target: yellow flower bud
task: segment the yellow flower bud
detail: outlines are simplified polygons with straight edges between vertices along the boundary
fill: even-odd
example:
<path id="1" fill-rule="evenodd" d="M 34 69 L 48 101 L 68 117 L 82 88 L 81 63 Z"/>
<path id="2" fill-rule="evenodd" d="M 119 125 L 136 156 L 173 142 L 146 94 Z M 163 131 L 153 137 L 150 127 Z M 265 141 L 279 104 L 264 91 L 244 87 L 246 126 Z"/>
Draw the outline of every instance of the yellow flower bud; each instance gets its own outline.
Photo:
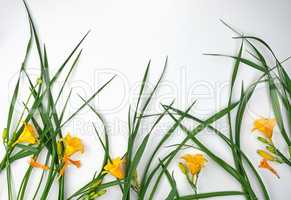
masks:
<path id="1" fill-rule="evenodd" d="M 57 144 L 57 153 L 60 159 L 62 156 L 62 152 L 63 150 L 62 145 L 60 141 L 58 141 Z"/>
<path id="2" fill-rule="evenodd" d="M 183 174 L 186 174 L 187 172 L 187 170 L 183 163 L 179 162 L 178 166 Z"/>
<path id="3" fill-rule="evenodd" d="M 263 150 L 257 150 L 257 153 L 263 158 L 270 161 L 275 161 L 276 159 L 276 157 L 267 152 Z"/>
<path id="4" fill-rule="evenodd" d="M 8 132 L 7 128 L 4 128 L 2 135 L 2 138 L 4 142 L 7 140 L 8 136 Z"/>
<path id="5" fill-rule="evenodd" d="M 99 191 L 90 193 L 89 198 L 91 200 L 97 199 L 96 198 L 101 196 L 105 194 L 107 191 L 105 190 L 101 190 Z"/>
<path id="6" fill-rule="evenodd" d="M 39 85 L 43 83 L 41 82 L 43 82 L 41 78 L 39 78 L 38 77 L 37 82 Z"/>

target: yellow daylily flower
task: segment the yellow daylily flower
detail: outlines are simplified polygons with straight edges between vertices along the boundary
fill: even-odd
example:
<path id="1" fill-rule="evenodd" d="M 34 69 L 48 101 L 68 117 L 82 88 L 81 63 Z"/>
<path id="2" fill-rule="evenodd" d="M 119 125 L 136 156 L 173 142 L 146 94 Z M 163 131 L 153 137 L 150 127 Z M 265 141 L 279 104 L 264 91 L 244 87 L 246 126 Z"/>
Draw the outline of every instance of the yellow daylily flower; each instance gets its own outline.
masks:
<path id="1" fill-rule="evenodd" d="M 23 143 L 36 144 L 38 140 L 37 138 L 37 134 L 35 130 L 31 124 L 24 123 L 24 127 L 22 132 L 14 144 L 21 143 Z"/>
<path id="2" fill-rule="evenodd" d="M 205 165 L 207 161 L 203 155 L 201 154 L 187 154 L 181 157 L 185 162 L 185 166 L 183 163 L 183 166 L 187 168 L 187 169 L 192 175 L 193 176 L 199 173 L 201 170 Z M 181 163 L 180 166 L 181 168 Z"/>
<path id="3" fill-rule="evenodd" d="M 267 152 L 263 150 L 257 150 L 257 153 L 263 158 L 270 161 L 275 161 L 276 159 L 276 157 Z"/>
<path id="4" fill-rule="evenodd" d="M 279 178 L 280 178 L 278 174 L 275 169 L 270 166 L 267 159 L 263 158 L 260 163 L 259 167 L 262 168 L 266 169 L 273 173 L 273 174 Z"/>
<path id="5" fill-rule="evenodd" d="M 273 118 L 260 118 L 262 119 L 258 119 L 254 121 L 254 126 L 252 130 L 253 131 L 258 130 L 264 134 L 267 138 L 271 140 L 272 138 L 273 132 L 273 128 L 274 128 L 276 124 L 276 120 Z"/>
<path id="6" fill-rule="evenodd" d="M 112 175 L 119 179 L 123 179 L 125 175 L 124 168 L 124 161 L 119 157 L 117 157 L 111 161 L 108 161 L 108 162 L 104 168 L 104 170 L 111 174 Z"/>
<path id="7" fill-rule="evenodd" d="M 65 150 L 64 155 L 68 156 L 69 157 L 78 152 L 83 153 L 84 151 L 84 146 L 81 141 L 80 138 L 76 137 L 77 136 L 72 137 L 69 132 L 68 134 L 67 132 L 67 134 L 63 140 L 62 140 L 64 144 Z"/>
<path id="8" fill-rule="evenodd" d="M 42 164 L 38 162 L 34 159 L 31 159 L 29 163 L 32 167 L 39 168 L 44 170 L 48 170 L 50 168 L 46 165 Z"/>
<path id="9" fill-rule="evenodd" d="M 80 138 L 76 137 L 77 136 L 72 137 L 69 132 L 67 134 L 61 141 L 63 142 L 64 146 L 64 147 L 63 166 L 60 171 L 60 175 L 63 176 L 66 169 L 70 164 L 74 165 L 78 168 L 80 168 L 81 164 L 80 160 L 75 160 L 71 159 L 71 156 L 76 153 L 78 152 L 83 153 L 84 151 L 84 146 Z"/>

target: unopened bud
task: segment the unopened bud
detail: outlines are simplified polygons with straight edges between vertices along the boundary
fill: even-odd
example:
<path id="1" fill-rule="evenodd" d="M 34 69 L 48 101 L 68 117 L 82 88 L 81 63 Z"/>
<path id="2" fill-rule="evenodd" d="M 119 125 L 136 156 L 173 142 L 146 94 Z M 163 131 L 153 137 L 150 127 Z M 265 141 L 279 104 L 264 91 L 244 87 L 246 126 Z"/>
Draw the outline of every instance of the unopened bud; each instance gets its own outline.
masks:
<path id="1" fill-rule="evenodd" d="M 5 143 L 8 137 L 8 132 L 7 128 L 4 128 L 3 132 L 2 133 L 2 138 Z"/>
<path id="2" fill-rule="evenodd" d="M 43 82 L 41 78 L 38 78 L 37 80 L 37 84 L 39 84 L 39 85 L 43 83 L 41 82 Z"/>
<path id="3" fill-rule="evenodd" d="M 261 142 L 265 144 L 271 144 L 271 142 L 265 138 L 259 136 L 259 137 L 256 138 Z"/>
<path id="4" fill-rule="evenodd" d="M 99 191 L 90 193 L 89 198 L 91 200 L 97 199 L 96 198 L 101 196 L 105 194 L 106 192 L 106 190 L 101 190 Z"/>
<path id="5" fill-rule="evenodd" d="M 266 146 L 266 149 L 270 152 L 274 154 L 276 154 L 276 150 L 274 146 Z"/>

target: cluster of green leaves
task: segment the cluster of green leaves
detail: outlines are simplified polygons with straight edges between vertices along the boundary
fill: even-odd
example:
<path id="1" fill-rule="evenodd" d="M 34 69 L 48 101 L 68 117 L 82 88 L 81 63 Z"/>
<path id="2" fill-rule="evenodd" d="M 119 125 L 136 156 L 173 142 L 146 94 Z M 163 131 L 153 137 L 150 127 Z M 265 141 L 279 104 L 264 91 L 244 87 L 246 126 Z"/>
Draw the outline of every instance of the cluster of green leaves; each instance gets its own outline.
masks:
<path id="1" fill-rule="evenodd" d="M 25 57 L 21 67 L 10 105 L 7 119 L 7 125 L 3 132 L 3 143 L 7 152 L 0 164 L 0 171 L 5 170 L 7 175 L 8 200 L 16 199 L 21 200 L 25 198 L 27 186 L 30 181 L 36 181 L 30 179 L 33 169 L 32 165 L 28 167 L 22 180 L 16 196 L 12 187 L 11 164 L 15 161 L 26 157 L 30 157 L 36 160 L 43 150 L 47 154 L 45 164 L 50 166 L 47 176 L 44 175 L 48 172 L 44 171 L 43 172 L 32 199 L 47 199 L 52 185 L 54 181 L 59 181 L 59 188 L 58 199 L 65 199 L 65 177 L 57 175 L 64 164 L 61 158 L 63 153 L 64 147 L 62 143 L 59 149 L 57 141 L 62 141 L 63 136 L 62 131 L 63 127 L 97 96 L 112 80 L 112 78 L 99 88 L 91 97 L 86 100 L 82 98 L 84 103 L 66 119 L 64 118 L 66 109 L 72 93 L 72 89 L 67 97 L 61 111 L 56 109 L 67 82 L 73 70 L 77 64 L 82 52 L 79 48 L 87 36 L 89 32 L 81 39 L 58 69 L 56 73 L 51 77 L 46 47 L 40 42 L 34 22 L 27 3 L 24 1 L 30 24 L 30 38 L 27 45 Z M 36 130 L 39 136 L 39 142 L 35 145 L 24 145 L 15 143 L 24 129 L 24 123 L 32 123 Z M 37 50 L 40 67 L 40 74 L 38 79 L 34 82 L 27 71 L 27 62 L 34 44 Z M 24 85 L 21 78 L 24 75 L 29 84 L 29 95 L 26 101 L 23 102 L 23 110 L 18 119 L 13 120 L 16 113 L 16 103 L 21 101 L 19 93 L 25 91 Z M 66 67 L 70 71 L 65 75 L 65 79 L 55 97 L 52 92 L 54 85 Z M 71 65 L 67 64 L 72 61 Z"/>
<path id="2" fill-rule="evenodd" d="M 287 123 L 290 127 L 290 79 L 282 64 L 277 58 L 269 46 L 261 38 L 240 35 L 234 39 L 241 39 L 241 46 L 236 56 L 230 56 L 218 54 L 208 54 L 214 56 L 227 56 L 235 60 L 231 81 L 228 104 L 225 108 L 204 120 L 189 114 L 190 109 L 192 108 L 196 101 L 185 111 L 173 107 L 173 102 L 169 105 L 162 104 L 164 112 L 157 114 L 145 114 L 152 97 L 156 90 L 164 74 L 167 63 L 166 61 L 163 73 L 150 94 L 146 99 L 144 104 L 140 103 L 147 80 L 149 71 L 150 63 L 147 66 L 140 90 L 138 101 L 133 114 L 133 119 L 130 108 L 128 114 L 128 147 L 124 157 L 126 161 L 126 176 L 122 183 L 118 183 L 122 192 L 122 199 L 127 200 L 133 197 L 131 192 L 137 193 L 133 195 L 139 199 L 154 199 L 155 195 L 158 190 L 161 181 L 164 177 L 168 180 L 171 190 L 165 199 L 199 199 L 219 196 L 238 195 L 242 195 L 247 199 L 252 200 L 259 199 L 262 195 L 263 199 L 269 200 L 270 196 L 262 179 L 257 170 L 248 157 L 243 151 L 241 145 L 241 126 L 247 105 L 255 92 L 256 87 L 260 84 L 267 84 L 275 116 L 281 133 L 290 150 L 290 140 L 285 127 L 283 117 L 284 112 L 287 116 Z M 169 165 L 174 162 L 177 155 L 184 147 L 194 145 L 215 162 L 231 176 L 241 185 L 241 191 L 223 191 L 204 193 L 198 193 L 195 187 L 195 194 L 184 196 L 180 195 L 177 186 L 174 174 L 169 172 Z M 234 164 L 227 163 L 206 145 L 201 142 L 196 136 L 207 128 L 214 132 L 226 145 L 229 149 L 232 155 Z M 138 166 L 143 159 L 152 131 L 159 122 L 164 116 L 170 116 L 174 122 L 155 147 L 149 157 L 142 172 L 138 172 Z M 240 97 L 238 101 L 233 101 L 233 93 L 240 65 L 246 65 L 263 73 L 260 77 L 246 88 L 242 82 Z M 165 144 L 168 139 L 172 136 L 179 127 L 185 134 L 185 138 L 178 144 L 170 146 L 174 147 L 166 156 L 158 157 L 158 153 Z M 143 130 L 139 128 L 145 117 L 157 117 L 149 132 L 145 134 L 140 144 L 136 140 L 138 134 L 143 135 Z M 271 67 L 267 63 L 263 55 L 256 46 L 255 42 L 262 44 L 269 50 L 275 59 L 276 65 Z M 228 132 L 224 133 L 211 125 L 222 117 L 227 117 L 228 126 L 229 126 Z M 182 123 L 184 119 L 189 119 L 199 124 L 191 130 L 187 129 Z M 276 152 L 286 164 L 290 165 L 290 159 L 277 149 Z M 245 49 L 255 60 L 244 58 L 243 55 Z M 136 174 L 140 174 L 140 183 L 136 186 L 133 182 L 136 178 Z M 253 189 L 254 184 L 258 185 L 261 190 L 261 195 L 258 194 Z M 250 177 L 255 177 L 255 180 L 252 182 Z M 282 111 L 282 104 L 286 112 Z M 160 161 L 155 165 L 157 159 Z M 250 47 L 250 50 L 245 47 Z M 229 28 L 233 29 L 226 24 Z"/>
<path id="3" fill-rule="evenodd" d="M 269 45 L 262 39 L 257 37 L 244 35 L 222 21 L 225 25 L 239 36 L 233 38 L 235 39 L 241 39 L 250 49 L 246 51 L 254 60 L 243 58 L 241 58 L 241 55 L 237 56 L 233 56 L 217 54 L 209 54 L 216 56 L 224 56 L 232 58 L 238 62 L 238 61 L 253 69 L 255 69 L 262 73 L 262 74 L 259 80 L 267 86 L 268 92 L 274 115 L 282 137 L 285 142 L 286 143 L 289 155 L 285 155 L 272 142 L 268 142 L 264 141 L 259 138 L 261 142 L 267 144 L 266 149 L 275 154 L 285 163 L 290 166 L 291 150 L 290 146 L 291 138 L 291 111 L 291 106 L 290 102 L 291 94 L 291 80 L 286 70 L 283 65 L 290 57 L 287 58 L 282 61 L 279 60 Z M 269 57 L 267 53 L 271 54 L 271 61 L 267 61 Z M 237 69 L 235 68 L 233 73 L 237 73 Z M 261 49 L 257 46 L 263 46 L 263 49 Z M 243 114 L 241 112 L 241 120 Z M 265 50 L 268 52 L 264 54 Z"/>
<path id="4" fill-rule="evenodd" d="M 80 199 L 95 192 L 101 191 L 108 187 L 119 185 L 122 195 L 122 199 L 129 199 L 133 197 L 132 192 L 134 192 L 138 199 L 154 199 L 158 186 L 162 178 L 166 176 L 169 183 L 172 188 L 166 199 L 189 199 L 206 198 L 218 196 L 237 195 L 244 195 L 244 192 L 236 191 L 224 191 L 204 193 L 198 193 L 194 195 L 180 196 L 178 192 L 177 186 L 174 176 L 167 170 L 171 162 L 175 162 L 176 155 L 185 147 L 187 142 L 191 140 L 192 136 L 197 134 L 228 113 L 238 105 L 238 102 L 234 103 L 215 114 L 205 121 L 199 121 L 201 124 L 196 127 L 191 134 L 187 135 L 183 141 L 177 145 L 175 149 L 163 157 L 158 157 L 158 153 L 166 143 L 173 135 L 178 128 L 182 126 L 182 122 L 184 118 L 196 119 L 188 113 L 195 103 L 195 102 L 184 112 L 174 108 L 172 106 L 174 102 L 169 105 L 161 104 L 164 109 L 163 113 L 146 115 L 145 113 L 159 84 L 161 81 L 165 72 L 167 64 L 167 60 L 166 60 L 163 72 L 153 89 L 142 104 L 141 100 L 144 94 L 145 86 L 147 82 L 150 66 L 150 61 L 147 67 L 143 78 L 136 107 L 132 113 L 130 106 L 128 113 L 128 144 L 126 153 L 123 157 L 126 162 L 125 180 L 117 180 L 107 183 L 101 183 L 97 181 L 104 177 L 102 171 L 95 178 L 75 193 L 69 199 L 76 197 Z M 175 121 L 158 142 L 156 146 L 150 154 L 148 160 L 143 159 L 149 141 L 154 129 L 165 116 L 173 117 Z M 136 140 L 138 135 L 143 136 L 144 130 L 140 128 L 146 117 L 154 117 L 156 118 L 150 128 L 141 141 Z M 218 163 L 222 163 L 226 168 L 235 178 L 239 179 L 240 174 L 219 158 L 212 154 L 218 161 Z M 98 133 L 98 136 L 105 152 L 105 159 L 110 162 L 109 150 L 108 143 L 104 144 Z M 144 172 L 138 172 L 138 166 L 143 160 L 145 163 Z M 178 120 L 173 116 L 178 115 Z M 202 145 L 201 149 L 206 148 L 206 147 Z M 214 128 L 210 127 L 218 132 L 220 132 Z M 156 165 L 155 160 L 159 161 Z M 245 182 L 241 181 L 242 183 L 246 184 Z"/>

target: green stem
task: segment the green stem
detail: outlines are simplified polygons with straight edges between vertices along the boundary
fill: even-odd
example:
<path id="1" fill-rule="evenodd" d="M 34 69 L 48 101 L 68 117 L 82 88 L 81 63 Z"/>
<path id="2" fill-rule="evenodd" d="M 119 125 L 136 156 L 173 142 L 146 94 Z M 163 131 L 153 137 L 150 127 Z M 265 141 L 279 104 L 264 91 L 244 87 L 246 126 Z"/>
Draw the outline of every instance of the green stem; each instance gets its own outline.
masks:
<path id="1" fill-rule="evenodd" d="M 64 200 L 65 199 L 64 194 L 64 190 L 65 192 L 64 187 L 64 178 L 65 180 L 64 175 L 60 177 L 59 182 L 59 193 L 58 200 Z"/>
<path id="2" fill-rule="evenodd" d="M 13 199 L 12 188 L 11 172 L 10 163 L 9 159 L 10 158 L 6 159 L 6 174 L 8 189 L 8 199 L 11 200 Z M 6 154 L 8 154 L 8 148 L 6 151 Z"/>
<path id="3" fill-rule="evenodd" d="M 0 174 L 2 171 L 3 170 L 5 169 L 7 157 L 7 152 L 4 157 L 0 163 Z"/>

